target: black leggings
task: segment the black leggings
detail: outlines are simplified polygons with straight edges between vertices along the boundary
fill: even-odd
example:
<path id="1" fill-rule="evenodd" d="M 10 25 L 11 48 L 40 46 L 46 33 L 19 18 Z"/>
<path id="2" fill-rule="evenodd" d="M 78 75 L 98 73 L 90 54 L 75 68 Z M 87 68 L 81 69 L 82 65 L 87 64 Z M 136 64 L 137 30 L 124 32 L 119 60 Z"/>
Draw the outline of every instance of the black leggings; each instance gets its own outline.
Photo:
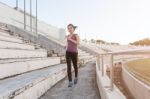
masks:
<path id="1" fill-rule="evenodd" d="M 67 68 L 68 77 L 69 81 L 72 81 L 72 77 L 71 66 L 71 61 L 72 61 L 75 72 L 75 77 L 78 77 L 78 68 L 77 64 L 78 60 L 78 53 L 76 52 L 66 52 L 66 56 Z"/>

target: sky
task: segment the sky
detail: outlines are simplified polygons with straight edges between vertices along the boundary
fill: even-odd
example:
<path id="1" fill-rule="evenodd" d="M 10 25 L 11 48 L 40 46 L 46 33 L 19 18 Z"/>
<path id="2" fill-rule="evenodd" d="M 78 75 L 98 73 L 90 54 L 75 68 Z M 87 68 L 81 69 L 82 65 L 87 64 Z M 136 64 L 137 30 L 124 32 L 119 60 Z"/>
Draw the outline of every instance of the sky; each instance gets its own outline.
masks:
<path id="1" fill-rule="evenodd" d="M 150 0 L 38 0 L 38 19 L 42 20 L 49 24 L 56 26 L 60 28 L 66 28 L 67 24 L 72 23 L 78 26 L 76 33 L 78 33 L 82 39 L 86 38 L 89 39 L 93 38 L 96 39 L 100 39 L 105 40 L 111 42 L 117 42 L 121 44 L 127 44 L 134 41 L 149 37 L 150 39 Z M 15 5 L 15 1 L 17 0 L 0 0 L 0 2 L 3 2 L 9 5 L 14 7 Z M 23 1 L 25 0 L 18 0 L 19 2 L 19 7 L 23 9 Z M 32 0 L 33 4 L 33 14 L 35 11 L 35 0 Z M 26 0 L 27 2 L 27 9 L 29 12 L 29 1 L 31 0 Z"/>

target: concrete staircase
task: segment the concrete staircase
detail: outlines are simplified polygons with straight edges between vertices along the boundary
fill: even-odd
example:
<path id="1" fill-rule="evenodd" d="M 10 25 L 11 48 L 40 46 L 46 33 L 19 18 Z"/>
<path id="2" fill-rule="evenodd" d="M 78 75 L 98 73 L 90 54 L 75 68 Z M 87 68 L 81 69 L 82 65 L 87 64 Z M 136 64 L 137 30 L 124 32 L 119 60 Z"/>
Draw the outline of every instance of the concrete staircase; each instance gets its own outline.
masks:
<path id="1" fill-rule="evenodd" d="M 35 99 L 40 95 L 42 95 L 42 92 L 46 92 L 45 91 L 40 89 L 43 88 L 38 86 L 39 90 L 35 88 L 36 86 L 40 84 L 40 82 L 44 81 L 44 83 L 46 83 L 45 80 L 52 80 L 52 83 L 55 84 L 61 77 L 54 77 L 53 75 L 56 75 L 57 72 L 63 68 L 58 69 L 58 67 L 62 67 L 64 65 L 60 64 L 60 57 L 47 57 L 47 51 L 44 49 L 40 48 L 36 49 L 33 43 L 26 43 L 26 39 L 25 41 L 21 36 L 20 38 L 18 34 L 12 33 L 3 25 L 4 26 L 0 26 L 0 99 L 30 99 L 30 98 Z M 49 89 L 51 84 L 51 83 L 49 83 L 47 88 Z M 53 77 L 55 78 L 49 78 L 47 77 Z M 32 93 L 30 91 L 31 89 L 33 94 L 31 94 Z M 45 84 L 42 85 L 45 86 Z M 35 97 L 32 96 L 36 95 L 35 96 Z M 57 71 L 56 69 L 57 67 Z"/>
<path id="2" fill-rule="evenodd" d="M 42 95 L 55 84 L 66 76 L 67 74 L 66 69 L 67 71 L 66 64 L 61 64 L 61 58 L 57 56 L 59 55 L 53 51 L 52 50 L 51 57 L 47 57 L 49 56 L 47 50 L 40 48 L 40 44 L 38 48 L 35 44 L 31 43 L 31 42 L 15 33 L 10 32 L 6 27 L 5 25 L 1 24 L 0 25 L 0 99 L 36 99 L 40 97 Z M 84 51 L 80 50 L 79 53 L 81 53 L 79 57 L 79 59 L 82 64 L 85 63 L 93 58 L 94 57 Z"/>

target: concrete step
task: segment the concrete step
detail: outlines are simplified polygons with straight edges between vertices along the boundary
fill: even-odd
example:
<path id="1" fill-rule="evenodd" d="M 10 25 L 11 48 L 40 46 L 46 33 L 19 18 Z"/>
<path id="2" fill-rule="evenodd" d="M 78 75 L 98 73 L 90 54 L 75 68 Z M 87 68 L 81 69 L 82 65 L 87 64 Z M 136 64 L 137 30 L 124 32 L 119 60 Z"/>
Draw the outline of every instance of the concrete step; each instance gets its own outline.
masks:
<path id="1" fill-rule="evenodd" d="M 0 23 L 0 28 L 6 28 L 6 24 L 2 23 Z"/>
<path id="2" fill-rule="evenodd" d="M 59 55 L 57 54 L 52 54 L 52 57 L 57 57 Z"/>
<path id="3" fill-rule="evenodd" d="M 15 62 L 19 62 L 32 61 L 40 59 L 38 60 L 45 59 L 43 58 L 14 58 L 12 59 L 2 59 L 0 60 L 0 64 L 11 63 Z"/>
<path id="4" fill-rule="evenodd" d="M 39 50 L 26 50 L 12 49 L 0 49 L 0 59 L 4 59 L 17 58 L 28 58 L 43 57 L 47 57 L 47 52 L 46 51 L 41 49 Z"/>
<path id="5" fill-rule="evenodd" d="M 8 29 L 4 26 L 0 26 L 0 30 L 5 31 L 9 31 L 9 29 Z"/>
<path id="6" fill-rule="evenodd" d="M 5 36 L 12 36 L 8 33 L 10 32 L 4 32 L 0 31 L 0 35 Z"/>
<path id="7" fill-rule="evenodd" d="M 0 30 L 0 34 L 1 36 L 12 37 L 22 39 L 22 37 L 20 36 L 18 36 L 20 35 L 9 31 Z"/>
<path id="8" fill-rule="evenodd" d="M 20 49 L 33 50 L 35 49 L 35 47 L 31 45 L 22 43 L 18 43 L 6 41 L 1 41 L 0 39 L 0 48 L 4 48 L 15 49 Z"/>
<path id="9" fill-rule="evenodd" d="M 23 43 L 23 40 L 19 38 L 11 36 L 4 36 L 0 35 L 0 40 L 5 41 L 15 42 L 19 43 Z"/>
<path id="10" fill-rule="evenodd" d="M 87 52 L 81 49 L 78 49 L 79 52 Z"/>
<path id="11" fill-rule="evenodd" d="M 9 30 L 7 29 L 3 29 L 5 28 L 0 27 L 0 32 L 9 32 Z"/>
<path id="12" fill-rule="evenodd" d="M 86 54 L 88 52 L 82 51 L 77 52 L 80 54 Z"/>
<path id="13" fill-rule="evenodd" d="M 50 67 L 39 70 L 34 71 L 20 75 L 19 75 L 15 77 L 9 78 L 2 80 L 0 80 L 0 99 L 37 99 L 42 95 L 55 84 L 62 79 L 67 75 L 66 72 L 66 64 L 60 64 L 58 65 L 57 65 Z"/>
<path id="14" fill-rule="evenodd" d="M 95 57 L 91 55 L 87 55 L 89 56 L 79 56 L 79 59 L 90 59 L 91 57 L 91 59 Z"/>
<path id="15" fill-rule="evenodd" d="M 3 78 L 9 77 L 20 74 L 31 71 L 36 70 L 42 68 L 43 68 L 54 65 L 59 64 L 60 64 L 60 57 L 52 57 L 50 58 L 41 58 L 33 60 L 34 59 L 30 60 L 25 60 L 25 62 L 23 58 L 22 62 L 20 59 L 20 62 L 14 62 L 4 63 L 0 64 L 0 79 L 4 79 Z"/>
<path id="16" fill-rule="evenodd" d="M 90 56 L 90 54 L 88 53 L 80 54 L 79 52 L 78 56 Z"/>
<path id="17" fill-rule="evenodd" d="M 80 56 L 79 59 L 79 63 L 84 64 L 88 62 L 94 61 L 95 59 L 95 57 L 91 55 L 89 56 Z"/>
<path id="18" fill-rule="evenodd" d="M 4 31 L 0 31 L 0 36 L 8 37 L 12 38 L 21 39 L 22 41 L 22 37 L 20 36 L 18 36 L 20 35 L 15 33 Z"/>

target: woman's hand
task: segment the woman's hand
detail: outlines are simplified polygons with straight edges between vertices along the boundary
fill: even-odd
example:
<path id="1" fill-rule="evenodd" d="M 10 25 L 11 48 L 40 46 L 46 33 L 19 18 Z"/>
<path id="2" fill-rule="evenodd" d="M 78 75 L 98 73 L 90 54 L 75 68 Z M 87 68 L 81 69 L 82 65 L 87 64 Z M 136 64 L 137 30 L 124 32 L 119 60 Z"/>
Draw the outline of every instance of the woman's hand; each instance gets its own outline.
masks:
<path id="1" fill-rule="evenodd" d="M 71 37 L 72 36 L 68 36 L 67 40 L 68 39 L 70 42 L 72 40 Z"/>
<path id="2" fill-rule="evenodd" d="M 79 37 L 80 36 L 76 35 L 77 40 L 73 40 L 70 35 L 69 37 L 68 35 L 68 38 L 67 39 L 72 42 L 78 45 L 80 41 Z"/>
<path id="3" fill-rule="evenodd" d="M 68 46 L 64 46 L 64 49 L 68 48 L 66 47 Z"/>

